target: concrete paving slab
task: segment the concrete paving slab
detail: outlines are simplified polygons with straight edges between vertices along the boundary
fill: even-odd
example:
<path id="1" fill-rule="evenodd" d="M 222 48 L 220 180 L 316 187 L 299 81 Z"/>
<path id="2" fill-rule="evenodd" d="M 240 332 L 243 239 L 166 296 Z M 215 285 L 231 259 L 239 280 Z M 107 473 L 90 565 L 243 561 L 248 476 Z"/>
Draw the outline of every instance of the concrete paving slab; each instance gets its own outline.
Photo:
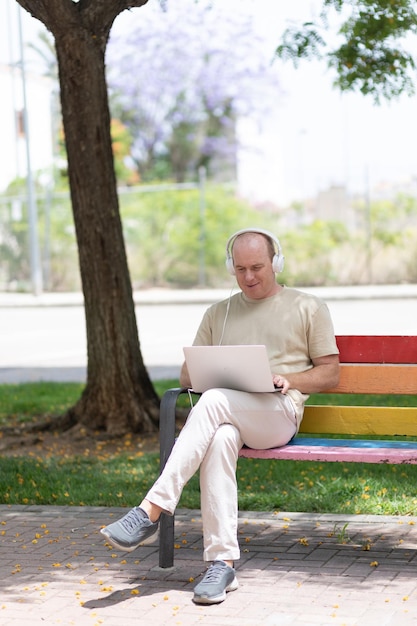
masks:
<path id="1" fill-rule="evenodd" d="M 77 625 L 137 626 L 144 624 L 183 626 L 205 625 L 214 626 L 370 626 L 409 626 L 417 624 L 417 517 L 315 515 L 306 513 L 276 513 L 240 512 L 239 528 L 242 557 L 236 566 L 240 586 L 221 605 L 201 606 L 193 604 L 193 588 L 206 570 L 202 559 L 201 520 L 200 511 L 179 510 L 176 517 L 176 539 L 175 568 L 162 571 L 158 565 L 158 539 L 132 553 L 123 554 L 106 545 L 98 528 L 125 513 L 125 509 L 98 507 L 14 506 L 0 505 L 0 623 L 4 626 L 54 624 L 64 626 Z M 345 544 L 339 542 L 337 530 L 346 524 L 349 538 Z"/>

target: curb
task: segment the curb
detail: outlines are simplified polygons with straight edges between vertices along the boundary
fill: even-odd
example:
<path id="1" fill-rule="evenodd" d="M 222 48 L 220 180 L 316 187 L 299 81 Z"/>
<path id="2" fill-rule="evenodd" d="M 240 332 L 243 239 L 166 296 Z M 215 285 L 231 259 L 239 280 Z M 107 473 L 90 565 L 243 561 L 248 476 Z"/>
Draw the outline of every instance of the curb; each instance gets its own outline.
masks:
<path id="1" fill-rule="evenodd" d="M 382 299 L 408 299 L 417 298 L 417 284 L 401 284 L 399 285 L 364 285 L 333 287 L 299 287 L 300 291 L 305 291 L 321 298 L 326 301 L 339 300 Z M 230 289 L 199 289 L 183 290 L 153 289 L 134 292 L 134 299 L 135 305 L 173 305 L 196 304 L 210 304 L 228 298 L 232 292 L 237 292 L 237 287 Z M 29 293 L 22 293 L 0 292 L 0 308 L 37 307 L 52 307 L 83 306 L 83 294 L 79 292 L 69 293 L 44 293 L 37 296 Z"/>

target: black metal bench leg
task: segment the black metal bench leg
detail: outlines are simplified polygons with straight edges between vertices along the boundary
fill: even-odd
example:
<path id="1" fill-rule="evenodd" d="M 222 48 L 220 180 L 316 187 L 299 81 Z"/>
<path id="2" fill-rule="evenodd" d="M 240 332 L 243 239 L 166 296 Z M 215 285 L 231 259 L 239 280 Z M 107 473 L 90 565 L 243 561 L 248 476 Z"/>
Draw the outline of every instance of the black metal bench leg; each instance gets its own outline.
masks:
<path id="1" fill-rule="evenodd" d="M 166 391 L 161 400 L 160 411 L 160 473 L 162 471 L 170 454 L 175 442 L 175 417 L 177 400 L 179 395 L 187 392 L 187 389 L 181 388 L 174 388 Z M 164 568 L 169 568 L 174 566 L 174 517 L 162 513 L 160 525 L 159 567 Z"/>
<path id="2" fill-rule="evenodd" d="M 174 524 L 175 520 L 174 516 L 170 516 L 162 513 L 160 521 L 160 533 L 159 556 L 159 568 L 172 568 L 174 564 Z"/>

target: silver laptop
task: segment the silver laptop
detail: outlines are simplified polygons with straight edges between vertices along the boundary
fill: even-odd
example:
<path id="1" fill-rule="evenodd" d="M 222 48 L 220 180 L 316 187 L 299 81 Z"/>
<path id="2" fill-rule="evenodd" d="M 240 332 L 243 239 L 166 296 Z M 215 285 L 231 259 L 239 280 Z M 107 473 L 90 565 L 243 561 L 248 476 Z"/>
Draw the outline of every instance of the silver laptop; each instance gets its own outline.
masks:
<path id="1" fill-rule="evenodd" d="M 221 346 L 192 346 L 183 348 L 186 362 L 193 390 L 197 392 L 203 392 L 211 388 L 227 388 L 250 392 L 271 392 L 275 391 L 265 345 L 223 345 Z"/>

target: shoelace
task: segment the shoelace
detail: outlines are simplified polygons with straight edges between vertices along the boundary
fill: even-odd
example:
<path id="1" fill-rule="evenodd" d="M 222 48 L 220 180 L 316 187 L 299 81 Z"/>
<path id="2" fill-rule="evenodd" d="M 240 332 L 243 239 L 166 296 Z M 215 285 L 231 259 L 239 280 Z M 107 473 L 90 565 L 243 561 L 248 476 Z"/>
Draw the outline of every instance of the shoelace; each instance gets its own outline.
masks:
<path id="1" fill-rule="evenodd" d="M 219 581 L 223 574 L 226 568 L 222 564 L 218 563 L 216 563 L 211 565 L 206 574 L 204 577 L 204 582 L 209 582 L 209 583 L 213 582 L 215 583 Z"/>
<path id="2" fill-rule="evenodd" d="M 130 532 L 134 530 L 138 524 L 138 522 L 142 521 L 142 519 L 134 509 L 133 509 L 127 513 L 125 517 L 121 520 L 120 519 L 120 523 L 127 532 Z"/>

